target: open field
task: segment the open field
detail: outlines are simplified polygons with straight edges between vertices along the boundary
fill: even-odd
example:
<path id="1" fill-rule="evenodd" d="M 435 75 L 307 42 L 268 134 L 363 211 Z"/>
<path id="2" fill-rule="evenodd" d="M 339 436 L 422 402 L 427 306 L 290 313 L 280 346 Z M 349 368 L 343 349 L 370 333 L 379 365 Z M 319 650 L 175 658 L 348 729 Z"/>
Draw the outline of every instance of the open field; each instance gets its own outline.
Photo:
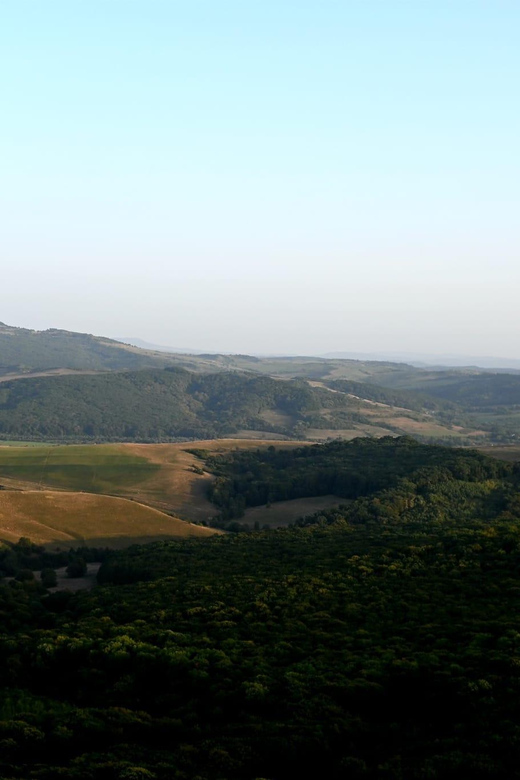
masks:
<path id="1" fill-rule="evenodd" d="M 330 509 L 341 504 L 349 503 L 348 499 L 342 498 L 332 495 L 307 498 L 302 498 L 277 502 L 273 502 L 270 506 L 264 505 L 247 509 L 239 522 L 247 524 L 253 529 L 257 522 L 261 530 L 266 526 L 270 528 L 277 528 L 287 526 L 300 518 Z"/>
<path id="2" fill-rule="evenodd" d="M 205 521 L 218 514 L 218 510 L 206 497 L 208 486 L 214 477 L 207 472 L 199 473 L 203 462 L 185 449 L 203 449 L 211 453 L 270 446 L 296 447 L 306 443 L 248 439 L 224 439 L 175 444 L 131 444 L 73 445 L 33 447 L 0 447 L 0 484 L 9 490 L 0 491 L 0 498 L 13 491 L 54 491 L 67 491 L 69 495 L 101 494 L 126 498 L 169 514 L 173 513 L 184 520 L 195 522 Z M 69 511 L 75 511 L 75 504 L 71 501 Z M 20 533 L 17 538 L 22 535 L 33 537 L 30 533 Z M 132 502 L 126 502 L 128 508 L 136 505 Z"/>
<path id="3" fill-rule="evenodd" d="M 250 441 L 253 437 L 255 441 L 260 442 L 276 443 L 281 442 L 290 442 L 291 438 L 287 435 L 275 433 L 271 431 L 255 430 L 244 429 L 236 431 L 233 435 L 235 440 L 240 439 Z"/>
<path id="4" fill-rule="evenodd" d="M 372 419 L 382 425 L 386 424 L 391 426 L 400 432 L 411 435 L 416 435 L 432 437 L 443 437 L 464 438 L 471 435 L 485 435 L 484 431 L 470 431 L 458 426 L 448 427 L 437 423 L 433 418 L 427 417 L 423 417 L 409 413 L 405 415 L 393 414 L 381 415 L 377 412 L 373 413 L 369 413 Z"/>
<path id="5" fill-rule="evenodd" d="M 164 514 L 150 507 L 126 499 L 83 493 L 73 493 L 53 491 L 5 491 L 0 491 L 0 539 L 14 542 L 24 535 L 39 544 L 67 547 L 85 544 L 92 546 L 124 547 L 130 544 L 174 538 L 197 537 L 208 537 L 216 532 L 211 529 L 192 525 Z"/>
<path id="6" fill-rule="evenodd" d="M 76 592 L 80 590 L 89 590 L 96 586 L 97 582 L 97 574 L 101 564 L 99 563 L 87 563 L 87 571 L 84 576 L 75 578 L 69 578 L 66 571 L 67 567 L 61 567 L 56 569 L 57 581 L 57 585 L 49 590 L 51 593 L 63 591 L 71 591 Z M 40 573 L 35 572 L 37 579 Z"/>
<path id="7" fill-rule="evenodd" d="M 207 490 L 214 477 L 204 469 L 204 461 L 188 450 L 222 453 L 235 450 L 263 448 L 273 445 L 280 449 L 311 445 L 311 441 L 301 442 L 243 438 L 168 444 L 127 444 L 28 446 L 0 446 L 0 510 L 0 538 L 15 542 L 22 535 L 41 543 L 66 546 L 83 544 L 120 547 L 133 543 L 173 537 L 210 535 L 213 531 L 190 523 L 206 521 L 218 514 L 219 509 L 207 499 Z M 328 509 L 345 501 L 333 496 L 324 496 L 273 503 L 269 508 L 264 506 L 247 509 L 242 521 L 252 527 L 282 527 L 303 516 Z M 479 448 L 488 455 L 507 460 L 520 460 L 520 446 Z M 308 431 L 308 435 L 353 438 L 364 432 L 358 429 Z M 397 435 L 383 428 L 381 434 Z"/>
<path id="8" fill-rule="evenodd" d="M 71 490 L 79 490 L 95 493 L 115 493 L 122 487 L 137 485 L 149 478 L 160 467 L 144 458 L 129 454 L 116 445 L 72 445 L 68 446 L 14 447 L 0 447 L 0 475 L 28 482 Z"/>

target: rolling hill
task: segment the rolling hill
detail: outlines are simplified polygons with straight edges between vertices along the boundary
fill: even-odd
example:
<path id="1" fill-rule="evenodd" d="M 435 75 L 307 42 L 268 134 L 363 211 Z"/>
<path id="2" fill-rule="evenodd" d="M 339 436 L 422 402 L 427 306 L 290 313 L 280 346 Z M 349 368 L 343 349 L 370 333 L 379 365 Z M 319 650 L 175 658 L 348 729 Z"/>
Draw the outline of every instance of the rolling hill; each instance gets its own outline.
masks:
<path id="1" fill-rule="evenodd" d="M 152 508 L 127 499 L 86 493 L 53 491 L 19 491 L 1 490 L 0 495 L 0 540 L 15 542 L 22 537 L 30 538 L 34 542 L 52 547 L 57 546 L 65 547 L 87 545 L 93 547 L 121 548 L 135 543 L 142 543 L 175 538 L 206 538 L 214 534 L 215 530 L 188 523 Z"/>
<path id="2" fill-rule="evenodd" d="M 112 339 L 54 328 L 42 331 L 13 327 L 0 322 L 0 380 L 20 378 L 24 376 L 73 372 L 97 372 L 135 370 L 173 365 L 196 371 L 218 371 L 236 367 L 232 358 L 208 355 L 198 356 L 170 353 L 160 350 L 144 349 Z"/>
<path id="3" fill-rule="evenodd" d="M 473 433 L 471 427 L 456 429 L 434 417 L 427 410 L 419 411 L 375 403 L 348 392 L 305 380 L 283 380 L 247 373 L 196 374 L 175 367 L 166 369 L 108 373 L 94 375 L 43 377 L 8 381 L 0 384 L 0 437 L 4 439 L 21 439 L 50 441 L 164 441 L 235 436 L 323 440 L 329 438 L 410 433 L 438 439 L 449 438 L 462 441 Z"/>
<path id="4" fill-rule="evenodd" d="M 207 469 L 201 469 L 200 457 L 187 450 L 187 444 L 100 444 L 96 445 L 59 445 L 27 447 L 21 446 L 0 446 L 0 500 L 7 492 L 22 491 L 33 493 L 38 490 L 64 491 L 64 495 L 92 494 L 130 499 L 126 507 L 145 505 L 190 522 L 206 522 L 219 511 L 208 499 L 207 494 L 214 477 Z M 301 446 L 303 442 L 277 442 L 248 439 L 239 440 L 221 439 L 196 442 L 197 447 L 210 454 L 217 455 L 244 450 L 264 449 L 273 444 L 286 450 Z"/>
<path id="5" fill-rule="evenodd" d="M 520 375 L 474 369 L 433 369 L 383 361 L 306 357 L 259 357 L 244 355 L 177 354 L 143 349 L 110 339 L 56 329 L 35 331 L 0 324 L 0 439 L 55 441 L 157 441 L 229 436 L 296 438 L 321 441 L 333 438 L 410 434 L 426 440 L 468 444 L 483 436 L 497 443 L 514 443 L 520 435 Z"/>

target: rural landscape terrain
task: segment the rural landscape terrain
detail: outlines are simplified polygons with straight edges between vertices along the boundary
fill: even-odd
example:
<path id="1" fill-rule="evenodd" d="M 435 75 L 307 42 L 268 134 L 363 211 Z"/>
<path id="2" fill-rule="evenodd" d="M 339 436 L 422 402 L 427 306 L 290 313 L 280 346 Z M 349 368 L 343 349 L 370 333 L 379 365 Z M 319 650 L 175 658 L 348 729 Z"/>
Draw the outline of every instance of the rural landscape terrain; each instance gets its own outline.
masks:
<path id="1" fill-rule="evenodd" d="M 518 346 L 520 127 L 520 2 L 280 1 L 8 0 L 0 4 L 2 294 L 0 309 L 0 780 L 520 780 L 520 355 Z"/>
<path id="2" fill-rule="evenodd" d="M 421 440 L 459 445 L 513 443 L 520 434 L 520 372 L 472 368 L 432 370 L 399 363 L 299 357 L 267 358 L 236 355 L 187 355 L 148 351 L 103 338 L 57 330 L 39 332 L 0 325 L 0 440 L 50 441 L 55 443 L 117 441 L 155 442 L 230 437 L 319 440 L 365 436 L 412 435 Z"/>
<path id="3" fill-rule="evenodd" d="M 424 368 L 398 363 L 333 358 L 179 354 L 147 350 L 102 338 L 56 330 L 41 332 L 1 326 L 0 331 L 0 636 L 0 777 L 10 780 L 73 778 L 80 780 L 278 780 L 301 776 L 403 780 L 515 777 L 519 758 L 520 445 L 520 373 L 476 368 Z"/>
<path id="4" fill-rule="evenodd" d="M 247 529 L 283 527 L 311 513 L 337 505 L 339 498 L 332 492 L 277 499 L 223 513 L 209 498 L 216 476 L 214 455 L 245 449 L 292 448 L 326 441 L 405 436 L 427 443 L 478 447 L 490 454 L 512 460 L 516 457 L 515 441 L 520 427 L 520 373 L 477 369 L 418 368 L 407 364 L 330 358 L 298 357 L 261 358 L 243 355 L 193 355 L 142 349 L 105 338 L 59 330 L 33 331 L 0 324 L 0 537 L 11 541 L 25 535 L 40 543 L 60 545 L 65 541 L 122 547 L 131 542 L 213 534 L 232 524 Z"/>

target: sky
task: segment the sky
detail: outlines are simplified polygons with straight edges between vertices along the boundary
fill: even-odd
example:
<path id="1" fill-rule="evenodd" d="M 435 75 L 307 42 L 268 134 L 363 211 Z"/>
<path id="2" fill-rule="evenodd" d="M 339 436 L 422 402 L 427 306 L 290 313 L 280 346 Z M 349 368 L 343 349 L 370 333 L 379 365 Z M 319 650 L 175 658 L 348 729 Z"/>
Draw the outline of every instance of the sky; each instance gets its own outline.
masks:
<path id="1" fill-rule="evenodd" d="M 520 290 L 520 99 L 520 2 L 514 0 L 56 0 L 1 0 L 0 11 L 0 321 L 37 330 L 53 327 L 209 351 L 316 354 L 334 351 L 403 351 L 520 357 L 518 298 Z"/>

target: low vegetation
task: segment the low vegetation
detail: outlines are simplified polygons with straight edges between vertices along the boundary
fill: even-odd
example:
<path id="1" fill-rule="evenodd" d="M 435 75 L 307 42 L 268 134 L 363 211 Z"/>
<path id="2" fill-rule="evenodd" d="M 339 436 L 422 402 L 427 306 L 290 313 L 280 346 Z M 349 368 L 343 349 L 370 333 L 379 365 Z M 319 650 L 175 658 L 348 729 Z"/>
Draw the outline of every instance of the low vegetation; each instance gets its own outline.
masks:
<path id="1" fill-rule="evenodd" d="M 102 446 L 78 446 L 0 447 L 0 476 L 4 478 L 65 489 L 71 491 L 86 491 L 94 493 L 118 493 L 126 487 L 136 487 L 152 477 L 160 468 L 158 464 L 151 462 L 148 458 L 131 453 L 118 446 L 104 445 Z"/>

